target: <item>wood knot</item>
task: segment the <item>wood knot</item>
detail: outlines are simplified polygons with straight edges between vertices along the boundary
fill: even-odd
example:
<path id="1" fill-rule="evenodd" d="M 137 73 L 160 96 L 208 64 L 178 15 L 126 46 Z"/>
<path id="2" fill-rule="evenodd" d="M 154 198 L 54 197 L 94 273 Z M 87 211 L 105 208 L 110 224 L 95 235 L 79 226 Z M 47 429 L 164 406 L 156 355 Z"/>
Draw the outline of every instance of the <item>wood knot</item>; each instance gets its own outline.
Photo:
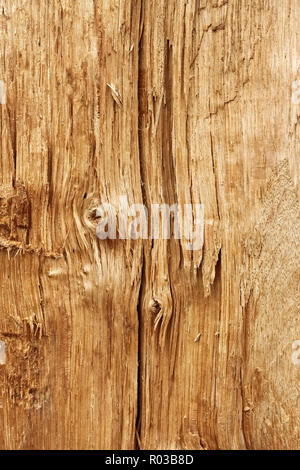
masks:
<path id="1" fill-rule="evenodd" d="M 97 209 L 95 208 L 91 208 L 93 209 L 90 209 L 87 215 L 88 220 L 92 223 L 97 223 L 97 221 L 99 217 L 97 215 Z"/>
<path id="2" fill-rule="evenodd" d="M 153 299 L 152 299 L 150 303 L 150 308 L 149 306 L 150 312 L 154 315 L 158 315 L 161 310 L 162 306 L 161 305 L 157 300 Z"/>
<path id="3" fill-rule="evenodd" d="M 99 218 L 97 214 L 97 209 L 100 203 L 98 199 L 99 198 L 92 197 L 94 196 L 86 195 L 84 201 L 84 222 L 86 227 L 94 231 L 96 227 L 99 222 Z"/>

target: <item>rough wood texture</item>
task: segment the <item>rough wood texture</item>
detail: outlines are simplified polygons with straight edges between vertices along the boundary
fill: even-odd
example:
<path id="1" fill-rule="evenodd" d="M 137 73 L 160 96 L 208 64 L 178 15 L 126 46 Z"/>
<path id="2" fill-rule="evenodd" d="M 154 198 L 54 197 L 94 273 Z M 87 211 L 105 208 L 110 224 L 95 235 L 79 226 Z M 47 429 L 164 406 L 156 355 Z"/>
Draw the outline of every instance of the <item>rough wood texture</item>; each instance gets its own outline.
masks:
<path id="1" fill-rule="evenodd" d="M 299 363 L 292 361 L 293 343 L 300 339 L 299 311 L 300 307 L 300 220 L 299 105 L 292 103 L 292 83 L 300 79 L 300 2 L 296 0 L 0 0 L 0 80 L 6 84 L 6 102 L 0 105 L 0 261 L 0 348 L 0 397 L 0 449 L 136 449 L 299 449 L 300 436 Z M 181 240 L 97 240 L 95 210 L 100 202 L 118 203 L 119 195 L 127 195 L 129 203 L 203 203 L 205 214 L 205 237 L 202 251 L 187 251 Z"/>

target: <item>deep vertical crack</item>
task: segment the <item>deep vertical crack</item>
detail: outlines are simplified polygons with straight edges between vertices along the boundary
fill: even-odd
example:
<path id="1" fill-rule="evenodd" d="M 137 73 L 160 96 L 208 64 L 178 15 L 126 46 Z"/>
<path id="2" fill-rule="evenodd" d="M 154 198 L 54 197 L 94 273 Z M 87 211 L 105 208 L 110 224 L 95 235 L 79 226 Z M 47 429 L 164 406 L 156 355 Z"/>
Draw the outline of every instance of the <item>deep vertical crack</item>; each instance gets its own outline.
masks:
<path id="1" fill-rule="evenodd" d="M 141 275 L 140 282 L 140 286 L 137 305 L 138 325 L 138 347 L 137 370 L 137 412 L 136 416 L 135 439 L 135 449 L 137 450 L 141 449 L 140 433 L 141 423 L 141 382 L 142 378 L 141 367 L 142 343 L 141 341 L 142 335 L 142 325 L 141 321 L 142 311 L 142 298 L 144 282 L 145 274 L 145 264 L 144 247 L 142 247 Z"/>
<path id="2" fill-rule="evenodd" d="M 145 274 L 145 266 L 144 243 L 142 240 L 142 253 L 140 277 L 140 285 L 137 303 L 138 339 L 137 375 L 137 406 L 135 432 L 135 449 L 137 450 L 141 449 L 140 431 L 141 425 L 141 392 L 142 394 L 141 385 L 142 378 L 141 369 L 141 363 L 142 347 L 141 343 L 142 335 L 142 325 L 141 321 L 142 311 L 142 298 Z M 137 88 L 138 110 L 138 142 L 139 156 L 141 193 L 144 206 L 147 207 L 146 201 L 147 199 L 144 185 L 145 179 L 145 171 L 143 165 L 143 151 L 142 134 L 141 134 L 143 126 L 142 122 L 144 86 L 143 83 L 143 76 L 141 51 L 143 42 L 143 33 L 144 29 L 143 18 L 143 5 L 141 2 L 140 11 L 140 29 L 138 49 L 137 53 L 138 55 L 138 81 Z"/>

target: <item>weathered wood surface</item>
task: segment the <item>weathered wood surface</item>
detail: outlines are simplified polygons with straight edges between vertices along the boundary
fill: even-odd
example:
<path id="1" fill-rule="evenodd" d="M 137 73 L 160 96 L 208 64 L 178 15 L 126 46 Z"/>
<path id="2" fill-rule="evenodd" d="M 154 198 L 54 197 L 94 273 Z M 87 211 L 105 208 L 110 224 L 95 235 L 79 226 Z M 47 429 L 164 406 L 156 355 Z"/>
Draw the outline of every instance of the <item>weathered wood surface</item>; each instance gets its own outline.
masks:
<path id="1" fill-rule="evenodd" d="M 292 102 L 293 83 L 300 78 L 300 4 L 298 0 L 64 0 L 0 0 L 0 79 L 6 84 L 6 102 L 0 105 L 0 259 L 0 339 L 7 355 L 0 368 L 0 449 L 136 449 L 287 449 L 300 448 L 299 364 L 292 359 L 294 341 L 300 340 L 299 312 L 300 308 L 300 220 L 299 105 Z M 102 202 L 116 203 L 124 193 L 130 203 L 203 203 L 205 214 L 205 235 L 203 251 L 187 251 L 180 240 L 97 240 L 95 209 Z"/>

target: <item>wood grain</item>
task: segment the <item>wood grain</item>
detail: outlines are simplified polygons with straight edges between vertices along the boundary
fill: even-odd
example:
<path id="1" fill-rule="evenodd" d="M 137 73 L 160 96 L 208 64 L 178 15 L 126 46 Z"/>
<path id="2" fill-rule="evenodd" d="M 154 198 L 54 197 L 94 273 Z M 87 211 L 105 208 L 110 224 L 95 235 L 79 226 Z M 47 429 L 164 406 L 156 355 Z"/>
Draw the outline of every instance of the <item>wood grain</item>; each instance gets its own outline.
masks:
<path id="1" fill-rule="evenodd" d="M 292 102 L 293 83 L 300 78 L 300 5 L 298 0 L 72 0 L 0 0 L 0 80 L 6 84 L 6 102 L 0 105 L 0 261 L 0 339 L 6 358 L 0 361 L 0 449 L 289 449 L 300 448 L 299 365 L 292 361 L 293 343 L 299 339 L 300 221 L 299 105 Z M 129 204 L 203 204 L 205 217 L 203 250 L 189 251 L 182 240 L 101 240 L 97 239 L 95 210 L 100 203 L 118 204 L 119 195 L 127 195 Z"/>

